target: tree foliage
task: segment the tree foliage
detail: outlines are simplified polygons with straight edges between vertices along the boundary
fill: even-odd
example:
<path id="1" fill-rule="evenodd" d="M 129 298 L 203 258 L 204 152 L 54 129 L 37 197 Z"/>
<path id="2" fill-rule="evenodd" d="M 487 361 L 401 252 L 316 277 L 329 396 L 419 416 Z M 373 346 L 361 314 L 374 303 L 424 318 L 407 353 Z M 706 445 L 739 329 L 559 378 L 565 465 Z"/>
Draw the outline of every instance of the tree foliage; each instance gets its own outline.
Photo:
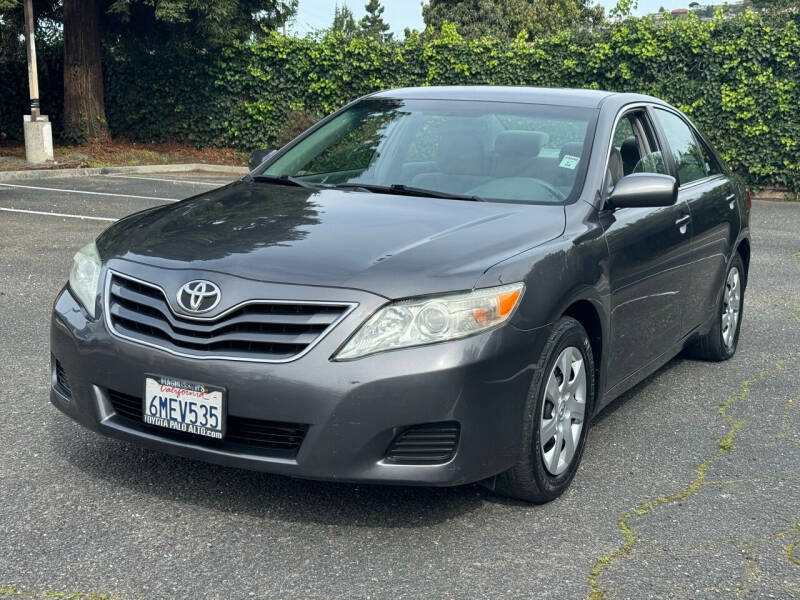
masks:
<path id="1" fill-rule="evenodd" d="M 177 36 L 192 41 L 200 46 L 218 46 L 260 35 L 266 30 L 276 29 L 296 13 L 298 0 L 216 0 L 212 2 L 200 0 L 99 0 L 98 16 L 105 43 L 112 44 L 123 39 L 135 43 L 172 40 Z M 22 0 L 0 0 L 0 35 L 14 40 L 10 46 L 2 45 L 3 50 L 16 44 L 22 46 L 19 36 L 23 31 Z M 38 28 L 58 30 L 51 25 L 62 22 L 63 0 L 34 0 L 34 10 Z"/>
<path id="2" fill-rule="evenodd" d="M 375 40 L 383 42 L 390 41 L 393 36 L 390 32 L 390 28 L 389 24 L 385 22 L 382 16 L 385 9 L 381 4 L 379 0 L 368 0 L 366 7 L 366 13 L 359 23 L 362 35 Z"/>
<path id="3" fill-rule="evenodd" d="M 102 27 L 112 41 L 152 42 L 161 43 L 178 38 L 192 42 L 200 47 L 218 47 L 255 36 L 261 36 L 265 30 L 277 29 L 296 12 L 298 0 L 198 0 L 103 0 Z"/>
<path id="4" fill-rule="evenodd" d="M 356 35 L 358 31 L 358 26 L 355 20 L 352 10 L 346 5 L 336 5 L 334 9 L 334 18 L 329 32 L 343 35 L 346 39 L 350 39 Z"/>
<path id="5" fill-rule="evenodd" d="M 11 59 L 25 53 L 25 48 L 22 36 L 24 29 L 23 6 L 21 0 L 0 0 L 0 59 Z M 60 38 L 60 24 L 62 20 L 61 2 L 56 2 L 48 0 L 33 0 L 34 12 L 37 17 L 35 24 L 35 31 L 37 39 L 41 39 L 44 43 L 52 43 Z"/>
<path id="6" fill-rule="evenodd" d="M 101 46 L 120 53 L 121 46 L 144 47 L 152 51 L 177 40 L 192 44 L 197 51 L 208 51 L 240 41 L 255 39 L 266 31 L 283 23 L 296 11 L 297 0 L 157 0 L 37 0 L 34 4 L 38 35 L 44 24 L 60 18 L 63 24 L 64 55 L 64 135 L 71 141 L 81 141 L 87 138 L 104 138 L 107 134 L 102 81 Z M 22 0 L 0 0 L 0 49 L 3 57 L 13 55 L 18 59 L 25 47 L 18 40 L 23 31 Z"/>
<path id="7" fill-rule="evenodd" d="M 529 39 L 545 36 L 569 28 L 591 27 L 602 22 L 604 13 L 601 5 L 590 5 L 590 0 L 431 0 L 423 5 L 423 16 L 427 26 L 439 29 L 445 23 L 453 23 L 460 34 L 467 39 L 475 39 L 485 36 L 490 36 L 511 41 L 516 38 L 522 31 L 526 31 Z"/>
<path id="8" fill-rule="evenodd" d="M 777 9 L 790 9 L 796 12 L 800 7 L 798 4 L 797 0 L 750 0 L 750 2 L 754 8 L 766 10 Z"/>

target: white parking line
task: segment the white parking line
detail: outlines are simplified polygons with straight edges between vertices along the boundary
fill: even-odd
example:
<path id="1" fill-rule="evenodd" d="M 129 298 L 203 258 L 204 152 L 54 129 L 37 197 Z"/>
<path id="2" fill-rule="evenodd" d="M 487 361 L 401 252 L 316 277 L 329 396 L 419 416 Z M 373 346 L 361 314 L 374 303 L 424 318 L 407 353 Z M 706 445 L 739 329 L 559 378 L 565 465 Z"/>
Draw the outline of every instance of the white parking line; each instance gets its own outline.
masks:
<path id="1" fill-rule="evenodd" d="M 61 213 L 56 213 L 50 212 L 19 209 L 0 207 L 0 211 L 18 213 L 49 216 L 54 217 L 75 218 L 85 220 L 93 220 L 111 222 L 115 222 L 119 219 L 111 218 L 80 215 Z"/>
<path id="2" fill-rule="evenodd" d="M 136 176 L 132 176 L 110 174 L 106 175 L 102 175 L 102 177 L 108 177 L 130 179 L 150 181 L 168 182 L 175 183 L 183 183 L 197 185 L 203 185 L 215 187 L 220 187 L 227 184 L 226 183 L 197 181 L 178 179 L 171 179 Z"/>
<path id="3" fill-rule="evenodd" d="M 114 193 L 76 190 L 54 188 L 30 186 L 15 184 L 0 183 L 0 186 L 12 188 L 27 189 L 44 191 L 81 194 L 129 198 L 153 200 L 168 202 L 177 202 L 181 199 L 164 198 L 148 196 L 144 196 Z"/>

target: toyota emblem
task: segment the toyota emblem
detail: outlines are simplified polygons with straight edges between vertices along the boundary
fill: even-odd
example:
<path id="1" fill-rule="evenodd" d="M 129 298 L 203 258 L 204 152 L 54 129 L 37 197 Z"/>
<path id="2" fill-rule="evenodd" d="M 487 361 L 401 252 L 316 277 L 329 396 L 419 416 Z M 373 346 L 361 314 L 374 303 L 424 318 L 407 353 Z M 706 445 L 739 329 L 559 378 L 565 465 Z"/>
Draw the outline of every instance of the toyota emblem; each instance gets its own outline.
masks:
<path id="1" fill-rule="evenodd" d="M 188 312 L 195 313 L 205 313 L 215 308 L 219 303 L 221 299 L 221 291 L 217 285 L 207 280 L 194 280 L 183 285 L 178 292 L 177 299 L 179 306 Z"/>

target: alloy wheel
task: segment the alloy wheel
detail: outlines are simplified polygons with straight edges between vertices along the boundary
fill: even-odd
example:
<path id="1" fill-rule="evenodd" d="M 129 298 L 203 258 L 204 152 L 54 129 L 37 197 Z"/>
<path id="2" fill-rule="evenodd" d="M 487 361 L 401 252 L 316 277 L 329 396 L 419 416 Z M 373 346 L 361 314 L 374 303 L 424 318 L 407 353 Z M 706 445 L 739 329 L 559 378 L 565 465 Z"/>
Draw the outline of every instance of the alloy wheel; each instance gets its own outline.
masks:
<path id="1" fill-rule="evenodd" d="M 723 295 L 723 302 L 721 318 L 721 331 L 724 344 L 729 348 L 733 346 L 735 339 L 741 306 L 741 281 L 738 268 L 732 267 L 728 274 Z"/>
<path id="2" fill-rule="evenodd" d="M 560 475 L 568 468 L 575 454 L 583 428 L 586 405 L 587 381 L 583 355 L 579 349 L 570 345 L 560 353 L 550 372 L 545 390 L 540 419 L 540 445 L 545 468 L 552 475 Z"/>

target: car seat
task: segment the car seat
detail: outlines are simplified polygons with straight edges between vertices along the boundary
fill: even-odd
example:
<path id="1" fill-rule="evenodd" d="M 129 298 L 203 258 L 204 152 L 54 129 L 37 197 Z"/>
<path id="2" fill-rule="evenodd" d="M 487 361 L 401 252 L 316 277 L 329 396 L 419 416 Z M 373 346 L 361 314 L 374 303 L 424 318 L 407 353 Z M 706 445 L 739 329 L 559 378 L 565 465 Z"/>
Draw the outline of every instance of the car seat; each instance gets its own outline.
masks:
<path id="1" fill-rule="evenodd" d="M 624 175 L 628 175 L 634 172 L 634 168 L 638 163 L 641 157 L 636 139 L 632 137 L 629 137 L 622 142 L 620 149 L 621 158 L 623 166 L 623 171 Z"/>
<path id="2" fill-rule="evenodd" d="M 422 173 L 413 177 L 411 186 L 447 192 L 459 193 L 481 184 L 490 178 L 486 175 L 486 152 L 479 136 L 468 130 L 459 130 L 443 136 L 437 150 L 435 165 L 437 172 Z"/>
<path id="3" fill-rule="evenodd" d="M 499 133 L 494 142 L 493 165 L 492 172 L 497 177 L 514 177 L 521 176 L 530 171 L 534 160 L 539 154 L 542 148 L 549 138 L 545 132 L 535 131 L 511 130 Z"/>

